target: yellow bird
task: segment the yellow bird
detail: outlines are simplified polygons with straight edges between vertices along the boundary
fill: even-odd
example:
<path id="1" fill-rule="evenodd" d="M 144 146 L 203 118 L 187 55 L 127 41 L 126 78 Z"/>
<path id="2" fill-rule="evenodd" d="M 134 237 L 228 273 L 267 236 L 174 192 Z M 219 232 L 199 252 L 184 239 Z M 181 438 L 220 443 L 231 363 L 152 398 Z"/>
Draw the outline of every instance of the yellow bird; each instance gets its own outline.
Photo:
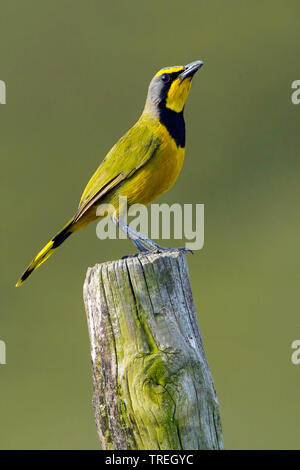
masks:
<path id="1" fill-rule="evenodd" d="M 184 66 L 174 66 L 164 68 L 157 73 L 150 83 L 145 106 L 141 116 L 135 125 L 112 147 L 90 180 L 85 189 L 80 200 L 78 209 L 74 216 L 50 241 L 36 256 L 15 285 L 20 286 L 29 276 L 36 269 L 74 232 L 97 219 L 97 207 L 101 204 L 111 204 L 115 209 L 113 219 L 135 244 L 140 251 L 151 250 L 164 250 L 151 240 L 127 226 L 119 217 L 119 196 L 127 197 L 128 206 L 136 203 L 147 204 L 172 187 L 182 168 L 185 151 L 185 125 L 183 113 L 186 100 L 190 90 L 192 78 L 197 70 L 203 65 L 203 61 L 196 61 Z"/>

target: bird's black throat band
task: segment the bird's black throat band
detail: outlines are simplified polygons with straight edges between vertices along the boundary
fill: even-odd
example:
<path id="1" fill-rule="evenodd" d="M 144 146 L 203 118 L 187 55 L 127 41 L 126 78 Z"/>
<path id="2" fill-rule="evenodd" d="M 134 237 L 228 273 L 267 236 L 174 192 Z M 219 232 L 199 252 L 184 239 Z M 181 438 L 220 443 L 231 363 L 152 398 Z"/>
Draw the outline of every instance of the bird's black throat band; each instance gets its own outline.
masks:
<path id="1" fill-rule="evenodd" d="M 185 147 L 185 123 L 183 113 L 182 111 L 178 113 L 166 107 L 165 102 L 162 102 L 159 107 L 159 119 L 161 123 L 165 126 L 168 131 L 170 135 L 175 141 L 177 146 L 183 148 Z"/>

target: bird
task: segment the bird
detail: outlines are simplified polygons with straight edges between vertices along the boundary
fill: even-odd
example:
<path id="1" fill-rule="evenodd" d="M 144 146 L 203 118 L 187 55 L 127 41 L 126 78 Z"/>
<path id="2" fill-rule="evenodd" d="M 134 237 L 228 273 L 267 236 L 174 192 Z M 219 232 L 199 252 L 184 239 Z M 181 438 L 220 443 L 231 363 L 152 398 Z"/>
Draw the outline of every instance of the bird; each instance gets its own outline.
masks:
<path id="1" fill-rule="evenodd" d="M 185 131 L 184 108 L 191 86 L 192 79 L 195 74 L 203 65 L 203 61 L 197 60 L 185 65 L 164 67 L 157 72 L 151 81 L 148 90 L 145 106 L 139 119 L 130 129 L 109 151 L 89 181 L 82 194 L 76 213 L 65 225 L 45 246 L 35 257 L 17 282 L 16 287 L 20 286 L 41 264 L 45 262 L 62 243 L 73 233 L 99 218 L 97 211 L 98 204 L 111 204 L 114 208 L 114 213 L 110 214 L 114 222 L 122 229 L 141 252 L 149 250 L 163 251 L 164 249 L 148 238 L 132 229 L 119 217 L 120 209 L 119 204 L 120 196 L 126 197 L 128 206 L 135 204 L 148 204 L 172 187 L 181 172 L 185 154 Z"/>

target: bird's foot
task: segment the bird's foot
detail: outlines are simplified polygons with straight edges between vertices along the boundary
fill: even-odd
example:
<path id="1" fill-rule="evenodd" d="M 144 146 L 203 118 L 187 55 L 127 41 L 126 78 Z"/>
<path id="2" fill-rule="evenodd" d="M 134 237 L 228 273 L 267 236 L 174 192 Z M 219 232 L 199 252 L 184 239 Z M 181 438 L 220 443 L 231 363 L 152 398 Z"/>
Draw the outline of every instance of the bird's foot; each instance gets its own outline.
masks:
<path id="1" fill-rule="evenodd" d="M 156 254 L 164 253 L 172 251 L 179 251 L 185 253 L 189 253 L 194 254 L 194 252 L 190 249 L 188 249 L 184 247 L 177 248 L 171 247 L 162 247 L 158 245 L 153 249 L 149 250 L 143 247 L 143 249 L 139 252 L 134 254 L 126 255 L 122 256 L 121 259 L 135 258 L 139 256 L 145 255 Z"/>
<path id="2" fill-rule="evenodd" d="M 134 258 L 138 257 L 140 253 L 134 253 L 136 254 L 125 255 L 120 258 L 122 259 Z"/>
<path id="3" fill-rule="evenodd" d="M 171 247 L 165 248 L 167 247 L 162 247 L 158 246 L 156 249 L 152 250 L 152 254 L 153 252 L 158 253 L 162 253 L 170 251 L 179 251 L 185 253 L 189 253 L 194 254 L 194 252 L 190 249 L 188 249 L 184 247 L 176 248 L 178 247 Z"/>
<path id="4" fill-rule="evenodd" d="M 178 249 L 178 250 L 185 253 L 189 253 L 194 254 L 193 250 L 183 247 L 179 248 Z"/>
<path id="5" fill-rule="evenodd" d="M 156 244 L 155 243 L 156 247 L 151 251 L 157 253 L 162 253 L 170 251 L 178 251 L 186 253 L 191 252 L 189 253 L 194 254 L 192 250 L 184 247 L 177 248 L 175 247 L 163 247 Z"/>

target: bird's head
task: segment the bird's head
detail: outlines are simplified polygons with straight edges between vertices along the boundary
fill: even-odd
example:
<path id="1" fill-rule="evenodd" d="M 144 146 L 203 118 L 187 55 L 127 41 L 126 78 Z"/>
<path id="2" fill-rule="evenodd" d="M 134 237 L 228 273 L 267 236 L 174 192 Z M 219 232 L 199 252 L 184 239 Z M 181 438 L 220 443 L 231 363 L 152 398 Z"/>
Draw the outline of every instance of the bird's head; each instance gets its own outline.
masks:
<path id="1" fill-rule="evenodd" d="M 149 86 L 146 104 L 146 110 L 158 113 L 160 109 L 165 108 L 180 114 L 182 112 L 191 87 L 191 82 L 194 75 L 204 63 L 198 60 L 188 64 L 185 66 L 178 66 L 166 67 L 160 70 L 153 78 Z"/>

